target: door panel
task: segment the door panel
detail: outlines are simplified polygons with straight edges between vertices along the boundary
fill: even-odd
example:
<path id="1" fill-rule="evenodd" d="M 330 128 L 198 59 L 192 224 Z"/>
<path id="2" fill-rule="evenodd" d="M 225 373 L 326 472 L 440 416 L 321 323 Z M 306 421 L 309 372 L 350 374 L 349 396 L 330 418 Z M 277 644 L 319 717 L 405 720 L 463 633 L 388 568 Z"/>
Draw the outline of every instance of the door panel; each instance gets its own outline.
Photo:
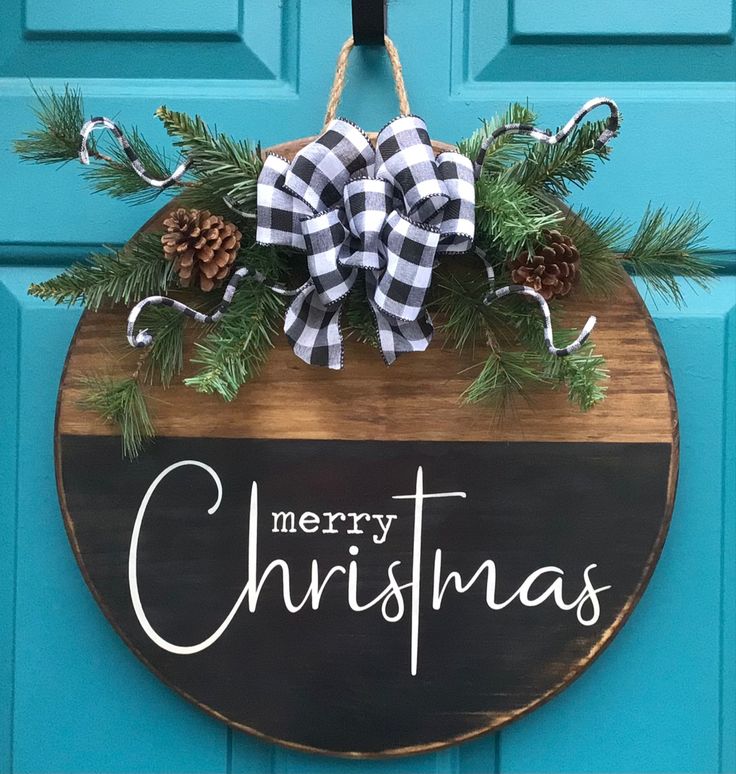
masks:
<path id="1" fill-rule="evenodd" d="M 159 205 L 130 206 L 89 194 L 72 164 L 58 170 L 21 164 L 8 151 L 11 141 L 33 125 L 33 88 L 79 86 L 86 95 L 88 112 L 113 116 L 170 148 L 152 111 L 161 103 L 201 115 L 222 130 L 270 144 L 319 131 L 338 47 L 351 30 L 348 0 L 214 0 L 205 7 L 192 2 L 78 4 L 69 0 L 6 0 L 0 11 L 0 209 L 5 215 L 0 240 L 0 323 L 3 336 L 0 389 L 1 577 L 0 582 L 0 772 L 323 772 L 334 771 L 449 772 L 734 771 L 736 762 L 736 451 L 726 440 L 736 431 L 736 277 L 720 275 L 710 295 L 685 290 L 688 308 L 651 307 L 672 367 L 680 411 L 682 443 L 680 486 L 670 537 L 649 589 L 627 626 L 590 670 L 555 700 L 500 733 L 441 753 L 392 761 L 349 762 L 293 753 L 226 729 L 173 694 L 136 660 L 105 621 L 84 585 L 66 541 L 56 495 L 52 454 L 53 416 L 61 367 L 79 310 L 48 306 L 26 296 L 25 288 L 101 244 L 123 243 Z M 619 1 L 614 10 L 586 1 L 553 5 L 535 0 L 392 0 L 388 27 L 401 52 L 412 109 L 426 118 L 435 137 L 453 141 L 514 99 L 535 104 L 543 127 L 560 125 L 587 97 L 607 93 L 620 103 L 625 121 L 611 162 L 575 200 L 593 209 L 638 217 L 648 203 L 699 204 L 712 220 L 707 244 L 720 262 L 733 266 L 736 247 L 736 120 L 734 79 L 733 4 L 727 0 Z M 354 51 L 341 113 L 375 130 L 397 112 L 388 66 L 380 49 Z"/>

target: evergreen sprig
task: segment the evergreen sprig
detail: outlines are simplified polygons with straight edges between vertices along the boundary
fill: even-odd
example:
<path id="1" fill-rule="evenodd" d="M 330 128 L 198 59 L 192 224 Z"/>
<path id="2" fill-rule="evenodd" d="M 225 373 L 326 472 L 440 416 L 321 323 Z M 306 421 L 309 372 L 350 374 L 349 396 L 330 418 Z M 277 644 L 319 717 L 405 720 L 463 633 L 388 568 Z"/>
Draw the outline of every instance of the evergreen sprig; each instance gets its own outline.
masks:
<path id="1" fill-rule="evenodd" d="M 135 458 L 141 451 L 147 441 L 155 437 L 155 431 L 140 384 L 136 376 L 120 379 L 91 375 L 80 380 L 85 392 L 80 401 L 81 406 L 100 415 L 104 421 L 117 427 L 121 431 L 122 453 L 129 458 Z"/>
<path id="2" fill-rule="evenodd" d="M 39 125 L 37 129 L 26 133 L 25 137 L 14 142 L 14 149 L 23 161 L 45 164 L 62 164 L 78 158 L 80 143 L 80 130 L 85 120 L 82 93 L 66 85 L 63 94 L 58 94 L 51 90 L 34 90 L 37 101 L 34 111 Z M 96 153 L 95 146 L 90 137 L 90 154 Z"/>
<path id="3" fill-rule="evenodd" d="M 222 212 L 222 198 L 228 196 L 237 208 L 249 212 L 255 212 L 257 178 L 262 166 L 259 147 L 248 142 L 233 140 L 228 135 L 211 131 L 199 116 L 190 117 L 186 114 L 160 106 L 155 114 L 162 122 L 166 130 L 175 140 L 174 144 L 193 161 L 197 182 L 183 193 L 182 202 L 194 207 L 206 207 L 215 212 Z"/>
<path id="4" fill-rule="evenodd" d="M 491 316 L 494 310 L 483 304 L 483 297 L 489 290 L 487 281 L 477 276 L 448 272 L 442 275 L 437 284 L 432 303 L 432 307 L 441 320 L 441 328 L 447 344 L 462 353 L 468 350 L 474 353 L 477 346 L 481 344 L 491 324 Z"/>
<path id="5" fill-rule="evenodd" d="M 468 138 L 458 142 L 458 150 L 474 162 L 484 140 L 491 136 L 494 131 L 502 126 L 513 123 L 528 124 L 535 124 L 537 115 L 529 106 L 518 103 L 511 103 L 505 112 L 482 122 L 482 126 Z M 484 172 L 493 174 L 501 171 L 524 157 L 528 144 L 527 138 L 517 134 L 506 134 L 501 136 L 488 148 L 483 165 Z"/>
<path id="6" fill-rule="evenodd" d="M 679 277 L 706 289 L 713 276 L 713 266 L 696 253 L 702 247 L 704 232 L 708 223 L 697 210 L 692 209 L 682 212 L 668 213 L 665 208 L 648 208 L 629 245 L 621 256 L 625 265 L 643 279 L 650 290 L 663 299 L 672 301 L 679 306 L 683 302 L 682 292 L 678 282 Z"/>
<path id="7" fill-rule="evenodd" d="M 560 198 L 565 198 L 571 193 L 571 186 L 582 188 L 594 177 L 596 161 L 606 161 L 612 152 L 609 144 L 597 149 L 594 142 L 607 125 L 604 121 L 592 121 L 578 126 L 565 141 L 554 145 L 530 141 L 524 158 L 508 167 L 504 173 L 528 190 L 544 193 Z"/>
<path id="8" fill-rule="evenodd" d="M 476 225 L 477 241 L 484 245 L 506 253 L 514 254 L 535 242 L 543 229 L 555 227 L 562 218 L 562 214 L 556 210 L 551 211 L 541 205 L 537 197 L 521 184 L 505 176 L 493 177 L 484 174 L 476 183 Z"/>
<path id="9" fill-rule="evenodd" d="M 163 306 L 149 306 L 143 310 L 138 321 L 141 328 L 148 329 L 153 337 L 153 342 L 148 349 L 145 367 L 145 376 L 148 381 L 159 380 L 163 387 L 168 387 L 174 377 L 181 373 L 184 363 L 184 354 L 183 350 L 185 325 L 187 318 L 171 307 Z"/>
<path id="10" fill-rule="evenodd" d="M 568 400 L 584 412 L 589 410 L 605 399 L 609 374 L 603 356 L 595 354 L 595 345 L 588 341 L 581 349 L 565 357 L 556 357 L 547 353 L 545 359 L 544 376 L 553 382 L 566 385 L 568 393 Z M 572 341 L 577 336 L 577 331 L 569 331 L 566 337 L 562 331 L 557 333 L 558 339 Z"/>
<path id="11" fill-rule="evenodd" d="M 217 326 L 196 344 L 196 353 L 191 362 L 202 366 L 197 374 L 184 380 L 185 384 L 202 393 L 216 393 L 229 402 L 235 398 L 240 387 L 259 372 L 272 346 L 272 338 L 277 331 L 283 312 L 283 303 L 280 297 L 264 286 L 256 283 L 244 284 L 235 296 L 232 304 Z"/>
<path id="12" fill-rule="evenodd" d="M 621 262 L 620 253 L 632 228 L 626 219 L 613 215 L 598 215 L 584 208 L 576 213 L 570 212 L 559 227 L 562 232 L 569 236 L 581 255 L 580 270 L 580 282 L 583 290 L 592 296 L 611 297 L 623 282 L 625 275 Z"/>
<path id="13" fill-rule="evenodd" d="M 513 394 L 535 387 L 566 386 L 569 400 L 585 412 L 604 398 L 607 375 L 604 358 L 594 354 L 594 345 L 589 342 L 579 351 L 563 358 L 555 357 L 546 351 L 542 321 L 535 306 L 513 297 L 487 307 L 482 300 L 487 290 L 487 283 L 477 278 L 448 274 L 440 280 L 434 306 L 443 320 L 442 329 L 447 343 L 461 351 L 469 350 L 472 354 L 483 345 L 491 351 L 481 367 L 481 371 L 462 396 L 465 402 L 486 402 L 500 409 L 505 407 Z M 557 343 L 563 346 L 574 340 L 576 332 L 569 330 L 556 330 Z"/>
<path id="14" fill-rule="evenodd" d="M 591 341 L 586 342 L 582 348 L 564 357 L 558 357 L 547 352 L 542 328 L 538 323 L 534 325 L 529 315 L 520 315 L 515 321 L 515 326 L 519 336 L 519 341 L 530 351 L 539 353 L 540 363 L 539 373 L 544 380 L 554 385 L 567 387 L 569 401 L 585 412 L 604 399 L 607 390 L 606 381 L 609 377 L 604 358 L 595 354 L 595 344 Z M 566 346 L 576 339 L 578 334 L 576 330 L 555 328 L 555 338 L 557 346 Z"/>
<path id="15" fill-rule="evenodd" d="M 482 364 L 480 372 L 461 395 L 461 400 L 466 404 L 483 403 L 493 408 L 498 415 L 506 411 L 512 398 L 521 393 L 525 393 L 533 386 L 542 387 L 546 381 L 539 373 L 539 357 L 536 353 L 525 351 L 505 351 L 493 348 Z"/>
<path id="16" fill-rule="evenodd" d="M 136 302 L 145 296 L 167 292 L 174 275 L 173 264 L 163 259 L 160 236 L 153 233 L 146 233 L 138 236 L 120 250 L 111 250 L 91 255 L 88 260 L 74 263 L 60 274 L 44 282 L 31 285 L 28 291 L 30 295 L 59 304 L 72 304 L 82 301 L 86 307 L 94 311 L 106 304 L 124 303 L 128 304 Z"/>
<path id="17" fill-rule="evenodd" d="M 38 100 L 34 111 L 40 127 L 14 142 L 14 149 L 23 161 L 45 164 L 61 164 L 79 160 L 80 142 L 80 130 L 86 119 L 82 93 L 65 85 L 64 93 L 58 94 L 52 90 L 33 90 Z M 90 164 L 81 168 L 82 175 L 91 183 L 93 190 L 136 203 L 150 201 L 158 197 L 164 190 L 171 192 L 177 190 L 177 185 L 167 189 L 151 187 L 134 171 L 126 154 L 110 135 L 106 134 L 97 142 L 90 136 L 87 142 Z M 169 174 L 169 161 L 163 152 L 153 147 L 134 126 L 129 130 L 120 127 L 151 177 L 166 178 Z"/>

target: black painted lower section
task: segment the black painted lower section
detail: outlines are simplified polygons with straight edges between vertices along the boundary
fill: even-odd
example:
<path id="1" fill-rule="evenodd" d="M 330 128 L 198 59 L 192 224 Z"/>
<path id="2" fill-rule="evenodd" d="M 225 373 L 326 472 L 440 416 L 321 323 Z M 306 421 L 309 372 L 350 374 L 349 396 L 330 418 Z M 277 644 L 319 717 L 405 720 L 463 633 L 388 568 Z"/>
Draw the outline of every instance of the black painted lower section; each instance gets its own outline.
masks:
<path id="1" fill-rule="evenodd" d="M 664 444 L 287 441 L 159 438 L 152 450 L 133 463 L 121 459 L 118 438 L 61 436 L 62 483 L 82 565 L 104 608 L 131 645 L 166 681 L 230 720 L 281 741 L 336 752 L 380 752 L 449 740 L 495 724 L 501 716 L 527 706 L 571 674 L 638 591 L 664 525 L 670 448 Z M 217 496 L 213 480 L 202 468 L 180 467 L 163 480 L 152 497 L 141 530 L 138 577 L 142 605 L 154 629 L 167 641 L 186 646 L 207 639 L 224 620 L 248 580 L 248 525 L 252 481 L 259 483 L 258 576 L 275 557 L 288 560 L 293 601 L 301 601 L 309 586 L 312 560 L 318 559 L 321 579 L 331 567 L 356 562 L 358 603 L 365 604 L 385 590 L 392 561 L 398 586 L 420 577 L 417 675 L 410 674 L 412 586 L 401 589 L 404 613 L 395 623 L 383 620 L 380 603 L 360 613 L 349 610 L 346 576 L 339 572 L 327 582 L 317 611 L 308 604 L 296 614 L 284 609 L 281 569 L 266 578 L 254 613 L 245 601 L 219 640 L 193 656 L 168 653 L 146 635 L 133 611 L 128 581 L 128 556 L 135 515 L 150 484 L 166 466 L 185 459 L 202 461 L 218 471 L 225 492 L 218 512 L 207 515 Z M 432 607 L 433 565 L 437 548 L 442 549 L 442 578 L 455 569 L 466 583 L 486 559 L 495 561 L 497 605 L 513 596 L 536 569 L 556 567 L 527 582 L 527 606 L 515 598 L 501 609 L 490 609 L 486 601 L 487 571 L 462 595 L 451 584 L 438 611 Z M 414 494 L 418 467 L 423 469 L 425 493 L 465 491 L 467 498 L 435 498 L 424 501 L 420 575 L 412 576 L 414 501 L 391 496 Z M 584 570 L 592 563 L 591 583 L 612 588 L 598 593 L 600 617 L 589 627 L 555 601 L 554 578 L 562 605 L 570 605 L 585 591 Z M 273 533 L 273 511 L 295 511 L 296 533 Z M 381 544 L 381 520 L 363 518 L 355 527 L 350 512 L 396 516 Z M 319 515 L 319 532 L 299 531 L 298 517 L 306 511 Z M 389 602 L 386 615 L 398 614 L 398 591 Z M 345 513 L 328 531 L 329 513 Z M 318 523 L 310 514 L 303 523 L 310 530 Z M 551 587 L 547 599 L 530 606 Z M 345 534 L 351 526 L 364 534 Z M 588 602 L 581 614 L 593 615 Z"/>

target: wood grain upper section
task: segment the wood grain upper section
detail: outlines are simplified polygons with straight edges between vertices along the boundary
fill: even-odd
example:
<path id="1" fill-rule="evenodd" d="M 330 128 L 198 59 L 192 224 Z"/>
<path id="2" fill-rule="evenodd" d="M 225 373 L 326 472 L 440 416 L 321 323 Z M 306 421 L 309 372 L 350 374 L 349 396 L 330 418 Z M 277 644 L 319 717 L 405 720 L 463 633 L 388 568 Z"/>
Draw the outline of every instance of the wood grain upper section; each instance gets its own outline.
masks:
<path id="1" fill-rule="evenodd" d="M 177 383 L 166 391 L 159 387 L 146 388 L 158 435 L 265 438 L 413 440 L 455 440 L 659 442 L 674 443 L 677 433 L 676 409 L 669 372 L 656 330 L 633 284 L 628 278 L 615 299 L 609 302 L 568 299 L 566 325 L 580 327 L 591 312 L 600 319 L 592 337 L 610 369 L 607 399 L 585 415 L 567 402 L 566 392 L 544 389 L 514 401 L 510 410 L 499 419 L 489 407 L 461 405 L 460 395 L 474 377 L 483 358 L 481 351 L 474 357 L 443 348 L 441 332 L 437 332 L 429 351 L 404 355 L 390 368 L 385 366 L 377 349 L 346 340 L 344 369 L 339 372 L 304 364 L 292 353 L 282 333 L 261 375 L 242 388 L 236 401 L 225 403 L 218 396 L 202 395 Z M 81 375 L 93 373 L 124 375 L 133 372 L 139 353 L 128 347 L 125 336 L 126 308 L 109 311 L 84 313 L 69 351 L 59 395 L 58 429 L 59 433 L 100 435 L 115 434 L 114 429 L 77 405 L 82 393 L 77 383 Z M 299 140 L 269 149 L 290 158 L 307 140 Z M 437 142 L 437 151 L 449 147 Z"/>

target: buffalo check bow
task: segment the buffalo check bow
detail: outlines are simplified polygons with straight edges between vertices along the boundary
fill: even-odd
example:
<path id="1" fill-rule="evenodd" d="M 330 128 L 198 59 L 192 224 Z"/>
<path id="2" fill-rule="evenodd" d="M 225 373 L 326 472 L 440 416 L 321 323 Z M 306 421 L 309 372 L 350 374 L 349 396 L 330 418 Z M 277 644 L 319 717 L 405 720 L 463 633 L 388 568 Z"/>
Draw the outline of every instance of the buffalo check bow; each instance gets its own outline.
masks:
<path id="1" fill-rule="evenodd" d="M 279 156 L 269 154 L 259 175 L 257 189 L 257 242 L 305 251 L 310 278 L 297 292 L 285 316 L 284 329 L 296 355 L 308 363 L 339 369 L 343 363 L 343 344 L 340 326 L 341 305 L 363 273 L 370 305 L 375 317 L 379 343 L 386 363 L 392 363 L 400 353 L 427 349 L 434 329 L 424 305 L 437 255 L 466 253 L 473 245 L 475 201 L 473 162 L 457 152 L 445 152 L 435 157 L 424 120 L 415 116 L 402 116 L 389 123 L 377 136 L 374 148 L 364 132 L 344 119 L 333 120 L 323 134 L 296 154 L 291 164 Z"/>

